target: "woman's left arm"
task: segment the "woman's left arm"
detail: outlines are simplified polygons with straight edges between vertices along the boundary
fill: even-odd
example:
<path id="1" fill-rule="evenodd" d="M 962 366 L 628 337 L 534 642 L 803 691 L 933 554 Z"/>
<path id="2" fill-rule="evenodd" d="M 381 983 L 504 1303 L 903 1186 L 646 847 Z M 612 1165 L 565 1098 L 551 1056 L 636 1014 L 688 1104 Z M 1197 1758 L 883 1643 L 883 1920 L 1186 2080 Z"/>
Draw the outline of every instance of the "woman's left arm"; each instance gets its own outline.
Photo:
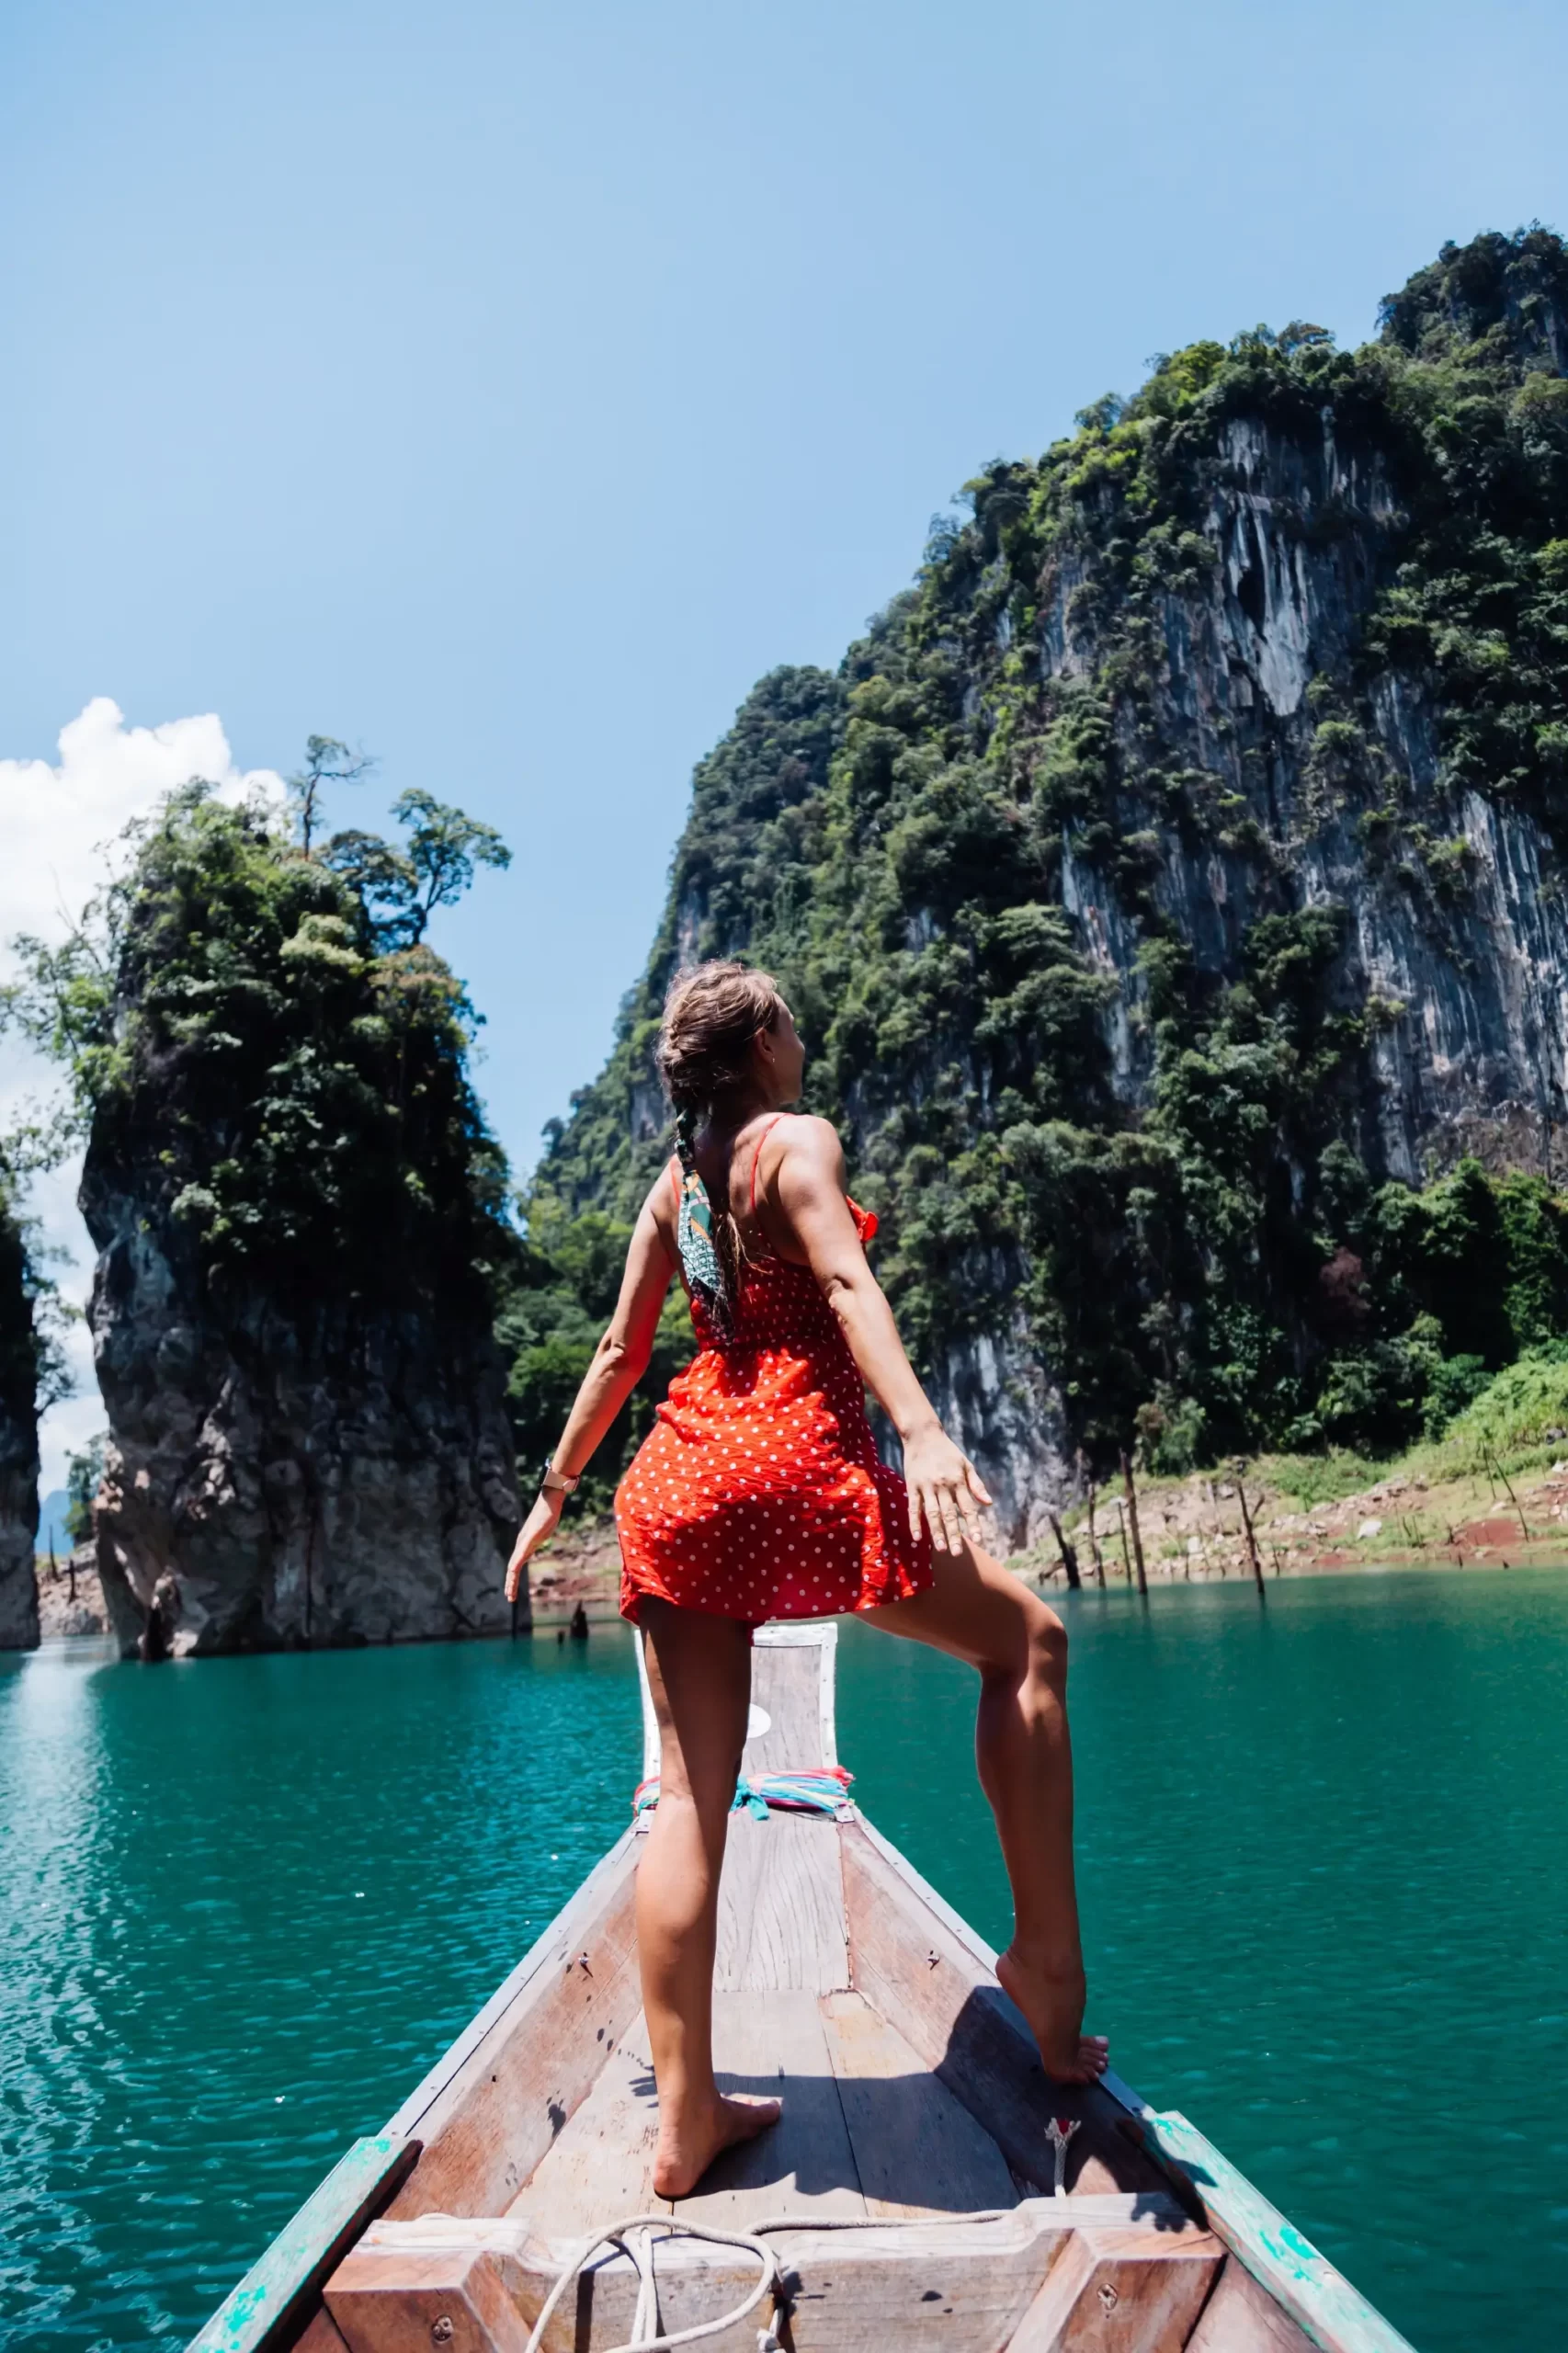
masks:
<path id="1" fill-rule="evenodd" d="M 655 1212 L 658 1186 L 643 1205 L 631 1241 L 620 1291 L 611 1322 L 597 1347 L 552 1457 L 551 1467 L 562 1476 L 577 1476 L 584 1471 L 650 1362 L 662 1308 L 675 1270 Z M 541 1489 L 518 1535 L 506 1574 L 506 1597 L 516 1601 L 526 1563 L 558 1526 L 565 1497 L 561 1489 Z"/>

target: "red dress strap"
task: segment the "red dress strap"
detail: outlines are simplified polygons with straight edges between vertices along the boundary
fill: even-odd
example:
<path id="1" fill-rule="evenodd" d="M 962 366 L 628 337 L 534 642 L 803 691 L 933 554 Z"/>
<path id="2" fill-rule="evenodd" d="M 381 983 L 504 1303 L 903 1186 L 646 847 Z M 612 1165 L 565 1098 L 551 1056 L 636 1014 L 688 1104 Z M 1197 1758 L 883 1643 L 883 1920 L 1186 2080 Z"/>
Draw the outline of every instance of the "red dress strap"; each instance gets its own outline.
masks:
<path id="1" fill-rule="evenodd" d="M 774 1115 L 767 1122 L 758 1138 L 754 1154 L 751 1172 L 749 1203 L 750 1211 L 756 1213 L 757 1175 L 761 1151 L 768 1135 L 785 1115 L 781 1112 Z"/>

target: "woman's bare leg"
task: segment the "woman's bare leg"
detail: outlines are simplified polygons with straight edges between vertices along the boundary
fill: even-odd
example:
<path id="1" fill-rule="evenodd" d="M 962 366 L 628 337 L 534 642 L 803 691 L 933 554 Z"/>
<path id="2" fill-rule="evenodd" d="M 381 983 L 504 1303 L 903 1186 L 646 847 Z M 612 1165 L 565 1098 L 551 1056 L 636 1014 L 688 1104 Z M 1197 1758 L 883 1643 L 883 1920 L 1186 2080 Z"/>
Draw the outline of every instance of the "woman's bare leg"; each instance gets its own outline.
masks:
<path id="1" fill-rule="evenodd" d="M 907 1600 L 863 1612 L 874 1626 L 944 1650 L 975 1666 L 982 1678 L 976 1729 L 978 1776 L 994 1812 L 1015 1904 L 1015 1936 L 997 1963 L 997 1976 L 1035 2032 L 1048 2074 L 1059 2081 L 1087 2081 L 1104 2071 L 1108 2052 L 1103 2038 L 1080 2035 L 1085 1989 L 1074 1873 L 1072 1766 L 1065 1701 L 1067 1640 L 1062 1621 L 1039 1597 L 988 1554 L 968 1543 L 961 1556 L 936 1552 L 934 1586 Z"/>
<path id="2" fill-rule="evenodd" d="M 722 2148 L 767 2129 L 780 2114 L 778 2100 L 722 2097 L 715 2083 L 711 2046 L 711 2004 L 719 1890 L 729 1818 L 744 1740 L 750 1693 L 750 1646 L 744 1624 L 648 1598 L 641 1612 L 649 1679 L 661 1737 L 660 1796 L 636 1878 L 636 1922 L 642 1994 L 659 2100 L 660 2123 L 653 2187 L 661 2198 L 687 2195 Z"/>

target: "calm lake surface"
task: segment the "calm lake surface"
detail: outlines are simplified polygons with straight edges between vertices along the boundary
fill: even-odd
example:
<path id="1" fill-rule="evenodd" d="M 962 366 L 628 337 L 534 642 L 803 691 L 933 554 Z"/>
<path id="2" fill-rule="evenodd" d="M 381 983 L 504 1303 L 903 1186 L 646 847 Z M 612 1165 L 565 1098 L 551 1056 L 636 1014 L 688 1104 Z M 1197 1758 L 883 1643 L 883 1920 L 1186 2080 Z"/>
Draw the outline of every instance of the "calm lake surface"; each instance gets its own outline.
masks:
<path id="1" fill-rule="evenodd" d="M 624 1632 L 605 1628 L 586 1646 L 521 1643 L 207 1662 L 147 1671 L 74 1645 L 0 1666 L 0 2339 L 56 2353 L 180 2346 L 354 2135 L 378 2128 L 621 1828 L 641 1759 L 634 1661 Z M 1401 1574 L 1271 1586 L 1266 1613 L 1244 1587 L 1081 1595 L 1071 1605 L 1082 1871 L 1095 2026 L 1111 2034 L 1117 2067 L 1151 2099 L 1188 2112 L 1423 2349 L 1536 2347 L 1559 2338 L 1568 2245 L 1568 1572 L 1466 1576 Z M 1006 1933 L 1006 1891 L 971 1771 L 970 1680 L 950 1664 L 852 1625 L 840 1650 L 840 1748 L 869 1814 L 993 1942 Z"/>

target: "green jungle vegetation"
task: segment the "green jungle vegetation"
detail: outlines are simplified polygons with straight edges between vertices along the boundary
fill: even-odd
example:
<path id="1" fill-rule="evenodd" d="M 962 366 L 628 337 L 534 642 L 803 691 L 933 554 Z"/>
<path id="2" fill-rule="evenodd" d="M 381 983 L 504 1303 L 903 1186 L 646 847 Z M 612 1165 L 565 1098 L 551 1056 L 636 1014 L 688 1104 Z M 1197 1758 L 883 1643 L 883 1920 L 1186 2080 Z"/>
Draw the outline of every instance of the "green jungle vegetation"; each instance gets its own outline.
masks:
<path id="1" fill-rule="evenodd" d="M 458 899 L 481 864 L 504 865 L 509 856 L 495 833 L 420 792 L 405 793 L 395 808 L 404 836 L 398 846 L 356 830 L 318 839 L 323 789 L 363 773 L 340 744 L 312 737 L 287 821 L 261 802 L 227 806 L 199 780 L 172 794 L 154 821 L 132 828 L 129 858 L 62 946 L 20 942 L 25 972 L 11 1011 L 67 1072 L 76 1131 L 87 1137 L 84 1200 L 99 1211 L 123 1195 L 215 1314 L 259 1296 L 325 1333 L 339 1310 L 488 1317 L 517 1253 L 502 1153 L 487 1131 L 467 1072 L 475 1017 L 460 984 L 424 939 L 431 912 Z"/>
<path id="2" fill-rule="evenodd" d="M 51 1254 L 27 1205 L 30 1178 L 58 1160 L 62 1142 L 58 1122 L 23 1116 L 0 1141 L 0 1472 L 27 1471 L 35 1459 L 38 1417 L 47 1406 L 70 1392 L 63 1344 L 68 1313 L 48 1271 Z M 12 1017 L 16 989 L 0 990 L 0 1029 Z"/>
<path id="3" fill-rule="evenodd" d="M 426 938 L 430 915 L 508 855 L 494 833 L 422 792 L 402 796 L 399 839 L 324 828 L 324 801 L 365 767 L 332 738 L 312 738 L 288 821 L 193 783 L 170 800 L 63 948 L 28 941 L 8 1010 L 64 1064 L 97 1207 L 123 1189 L 213 1307 L 261 1293 L 293 1311 L 435 1309 L 494 1317 L 526 1479 L 550 1446 L 614 1299 L 631 1220 L 669 1147 L 650 1049 L 678 957 L 740 952 L 778 973 L 812 1048 L 808 1099 L 846 1132 L 858 1192 L 884 1220 L 878 1264 L 919 1364 L 971 1334 L 1006 1330 L 1061 1381 L 1073 1435 L 1098 1471 L 1130 1442 L 1157 1473 L 1263 1449 L 1324 1464 L 1381 1456 L 1555 1395 L 1568 1311 L 1568 1201 L 1548 1174 L 1459 1161 L 1415 1187 L 1391 1180 L 1366 1144 L 1372 1047 L 1405 1010 L 1347 984 L 1346 909 L 1292 894 L 1293 853 L 1336 827 L 1369 888 L 1403 891 L 1449 953 L 1473 858 L 1456 817 L 1461 790 L 1530 813 L 1562 844 L 1568 812 L 1568 247 L 1536 229 L 1451 247 L 1385 304 L 1379 339 L 1349 353 L 1302 322 L 1169 354 L 1131 399 L 1103 398 L 1036 461 L 995 461 L 933 528 L 921 571 L 832 672 L 782 667 L 760 682 L 697 776 L 661 927 L 600 1077 L 574 1098 L 512 1220 L 506 1167 L 468 1077 L 474 1010 Z M 1199 644 L 1219 555 L 1203 520 L 1226 483 L 1222 440 L 1238 419 L 1307 449 L 1324 435 L 1390 485 L 1379 522 L 1303 494 L 1296 526 L 1368 577 L 1343 658 L 1313 680 L 1299 717 L 1201 767 L 1172 718 L 1167 629 L 1183 611 Z M 1247 916 L 1228 965 L 1202 962 L 1157 886 L 1177 858 L 1221 867 Z M 601 1505 L 691 1340 L 680 1298 L 667 1307 L 653 1376 L 597 1461 L 584 1498 Z M 1067 905 L 1069 869 L 1137 942 L 1131 1006 Z M 1439 770 L 1419 785 L 1385 728 L 1388 681 L 1436 718 Z M 0 1230 L 0 1347 L 25 1366 L 27 1291 L 15 1219 Z M 1270 821 L 1269 764 L 1300 785 Z M 1043 658 L 1051 631 L 1067 631 L 1073 663 Z"/>
<path id="4" fill-rule="evenodd" d="M 625 1003 L 608 1064 L 553 1132 L 526 1201 L 529 1276 L 507 1313 L 516 1410 L 532 1452 L 543 1449 L 609 1303 L 628 1224 L 669 1147 L 650 1054 L 663 995 L 680 954 L 741 953 L 778 974 L 812 1049 L 808 1102 L 845 1129 L 858 1192 L 883 1215 L 878 1266 L 920 1363 L 968 1333 L 1009 1326 L 1061 1381 L 1074 1433 L 1096 1468 L 1131 1440 L 1151 1470 L 1173 1473 L 1236 1451 L 1387 1453 L 1441 1433 L 1522 1353 L 1552 1349 L 1568 1325 L 1568 1201 L 1544 1173 L 1491 1171 L 1468 1159 L 1411 1188 L 1370 1165 L 1364 1143 L 1371 1045 L 1404 1010 L 1346 985 L 1345 909 L 1292 898 L 1292 849 L 1318 829 L 1347 831 L 1370 887 L 1403 890 L 1440 943 L 1471 870 L 1455 801 L 1467 789 L 1568 831 L 1568 247 L 1536 229 L 1450 247 L 1385 304 L 1378 340 L 1347 353 L 1311 324 L 1198 344 L 1162 358 L 1133 398 L 1100 400 L 1038 461 L 997 461 L 966 486 L 967 512 L 935 523 L 921 572 L 832 673 L 785 667 L 758 684 L 725 739 L 700 766 L 648 969 Z M 1301 528 L 1373 571 L 1347 653 L 1269 745 L 1240 745 L 1224 775 L 1191 766 L 1169 717 L 1165 626 L 1173 601 L 1210 604 L 1217 548 L 1201 525 L 1234 419 L 1321 448 L 1325 418 L 1339 448 L 1382 470 L 1394 495 L 1381 534 L 1331 505 L 1302 514 Z M 1142 999 L 1131 1010 L 1138 1086 L 1117 1086 L 1108 1040 L 1116 978 L 1088 958 L 1062 900 L 1066 857 L 1135 933 Z M 1221 860 L 1252 913 L 1231 970 L 1204 970 L 1154 886 L 1173 857 Z M 1439 774 L 1420 789 L 1381 731 L 1376 690 L 1392 677 L 1437 717 Z M 1279 827 L 1260 821 L 1268 758 L 1293 763 L 1302 788 Z M 1065 585 L 1076 674 L 1048 675 L 1040 645 Z"/>

